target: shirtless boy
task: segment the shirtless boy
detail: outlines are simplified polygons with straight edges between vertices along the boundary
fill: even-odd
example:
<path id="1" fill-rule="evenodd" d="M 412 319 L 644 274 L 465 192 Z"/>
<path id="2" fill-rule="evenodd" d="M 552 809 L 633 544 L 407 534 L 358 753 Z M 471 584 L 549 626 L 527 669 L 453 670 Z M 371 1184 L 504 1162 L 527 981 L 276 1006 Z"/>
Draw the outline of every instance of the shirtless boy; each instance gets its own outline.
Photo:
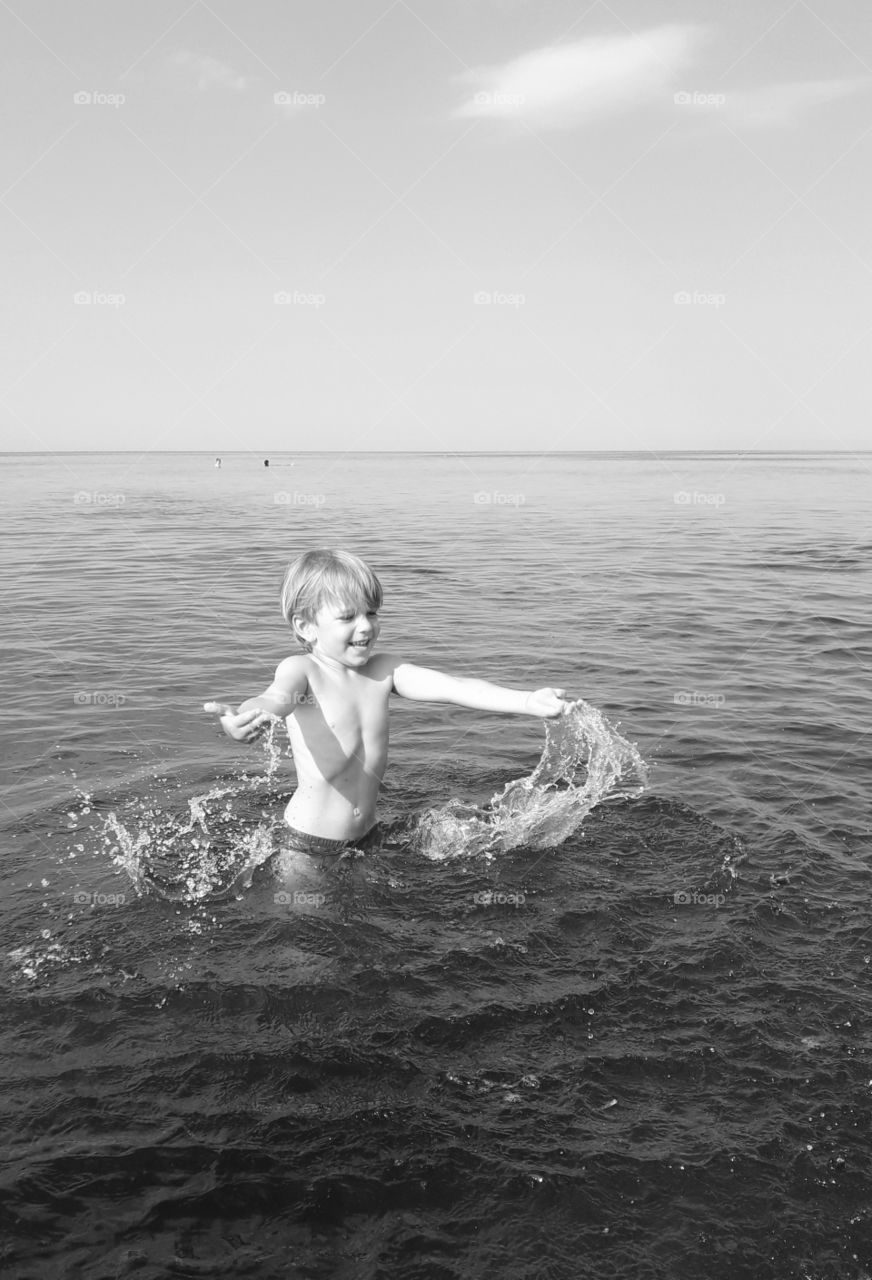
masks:
<path id="1" fill-rule="evenodd" d="M 565 691 L 549 687 L 530 692 L 506 688 L 478 679 L 452 676 L 375 651 L 383 589 L 374 573 L 358 557 L 342 551 L 314 550 L 303 554 L 288 567 L 282 589 L 282 611 L 305 653 L 284 658 L 265 692 L 243 702 L 236 712 L 226 704 L 206 703 L 205 710 L 219 712 L 225 733 L 237 741 L 252 742 L 274 717 L 285 717 L 299 783 L 284 812 L 293 847 L 302 853 L 333 852 L 361 843 L 375 827 L 377 799 L 387 763 L 390 694 L 421 702 L 444 702 L 481 710 L 555 718 L 566 708 Z"/>

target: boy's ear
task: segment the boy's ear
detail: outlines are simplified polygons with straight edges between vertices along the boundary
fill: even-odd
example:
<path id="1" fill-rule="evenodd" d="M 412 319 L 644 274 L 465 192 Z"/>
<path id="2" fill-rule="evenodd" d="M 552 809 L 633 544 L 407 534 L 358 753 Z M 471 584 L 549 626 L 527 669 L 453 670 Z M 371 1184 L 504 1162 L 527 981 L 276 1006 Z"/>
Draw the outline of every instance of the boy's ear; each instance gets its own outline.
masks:
<path id="1" fill-rule="evenodd" d="M 291 624 L 295 635 L 308 643 L 312 642 L 313 637 L 311 633 L 314 625 L 297 613 L 292 616 Z"/>

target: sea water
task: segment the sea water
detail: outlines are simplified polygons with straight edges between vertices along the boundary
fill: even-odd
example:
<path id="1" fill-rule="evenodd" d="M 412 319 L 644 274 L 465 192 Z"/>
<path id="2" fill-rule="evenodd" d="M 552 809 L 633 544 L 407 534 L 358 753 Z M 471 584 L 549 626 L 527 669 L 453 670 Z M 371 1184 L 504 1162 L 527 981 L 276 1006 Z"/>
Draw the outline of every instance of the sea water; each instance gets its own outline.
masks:
<path id="1" fill-rule="evenodd" d="M 870 628 L 869 458 L 737 455 L 448 457 L 296 455 L 295 486 L 325 501 L 295 510 L 259 458 L 107 455 L 7 459 L 2 560 L 6 569 L 2 933 L 3 1064 L 6 1087 L 3 1272 L 16 1277 L 215 1275 L 361 1277 L 682 1277 L 862 1280 L 872 1265 L 872 1234 L 868 729 Z M 282 729 L 256 749 L 231 744 L 201 704 L 259 692 L 290 647 L 276 601 L 286 559 L 308 545 L 349 546 L 374 564 L 387 588 L 380 645 L 406 660 L 519 688 L 566 687 L 574 709 L 550 723 L 396 700 L 381 809 L 384 843 L 289 894 L 280 875 L 282 812 L 295 781 Z M 513 506 L 476 503 L 480 491 L 523 494 Z M 75 502 L 79 493 L 124 495 L 124 502 Z"/>

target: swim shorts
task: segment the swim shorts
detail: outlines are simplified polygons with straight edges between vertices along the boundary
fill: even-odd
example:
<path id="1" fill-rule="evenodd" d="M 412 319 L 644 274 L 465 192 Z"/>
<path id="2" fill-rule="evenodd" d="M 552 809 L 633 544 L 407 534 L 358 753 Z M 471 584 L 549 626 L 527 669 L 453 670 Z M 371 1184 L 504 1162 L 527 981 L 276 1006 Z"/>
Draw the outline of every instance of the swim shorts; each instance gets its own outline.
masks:
<path id="1" fill-rule="evenodd" d="M 376 843 L 379 833 L 379 823 L 374 824 L 363 836 L 354 839 L 338 840 L 324 838 L 301 831 L 286 823 L 285 833 L 293 850 L 311 855 L 340 854 L 353 849 L 364 850 Z"/>

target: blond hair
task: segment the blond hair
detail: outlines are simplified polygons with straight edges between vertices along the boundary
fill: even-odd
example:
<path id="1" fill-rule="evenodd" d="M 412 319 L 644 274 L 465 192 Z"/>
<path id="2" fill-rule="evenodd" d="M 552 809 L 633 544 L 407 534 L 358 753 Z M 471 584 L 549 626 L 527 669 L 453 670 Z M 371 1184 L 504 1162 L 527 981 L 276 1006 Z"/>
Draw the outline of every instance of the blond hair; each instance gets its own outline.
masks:
<path id="1" fill-rule="evenodd" d="M 314 621 L 321 607 L 326 603 L 361 611 L 362 605 L 367 611 L 381 608 L 383 596 L 382 586 L 374 573 L 359 557 L 341 550 L 317 549 L 303 553 L 288 566 L 284 576 L 281 594 L 282 613 L 302 647 L 310 652 L 312 645 L 299 632 L 294 622 L 295 616 L 309 622 Z"/>

